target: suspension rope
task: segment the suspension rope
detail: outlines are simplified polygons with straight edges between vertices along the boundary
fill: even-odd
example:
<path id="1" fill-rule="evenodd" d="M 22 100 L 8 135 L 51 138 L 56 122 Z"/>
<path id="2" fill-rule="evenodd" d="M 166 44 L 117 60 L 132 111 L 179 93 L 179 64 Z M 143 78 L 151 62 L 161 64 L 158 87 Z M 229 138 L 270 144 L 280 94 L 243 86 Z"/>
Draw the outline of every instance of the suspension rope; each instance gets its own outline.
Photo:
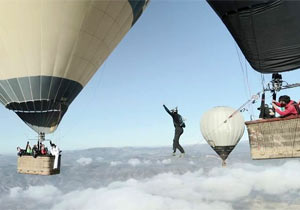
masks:
<path id="1" fill-rule="evenodd" d="M 255 95 L 254 95 L 242 105 L 237 109 L 223 121 L 219 123 L 219 125 L 215 127 L 217 128 L 210 130 L 212 131 L 209 131 L 207 136 L 211 136 L 212 133 L 214 133 L 227 123 L 228 121 L 229 120 L 236 114 L 241 111 L 244 107 L 250 103 L 252 103 L 257 100 L 259 99 L 259 94 L 260 96 L 261 92 L 259 92 Z M 213 146 L 212 144 L 211 146 Z"/>
<path id="2" fill-rule="evenodd" d="M 265 83 L 265 79 L 263 74 L 261 72 L 261 82 L 262 88 L 264 91 Z"/>
<path id="3" fill-rule="evenodd" d="M 244 90 L 246 94 L 246 97 L 250 97 L 248 96 L 251 95 L 249 86 L 247 82 L 248 80 L 248 76 L 244 69 L 243 64 L 242 65 L 240 54 L 236 43 L 233 45 L 235 45 L 236 51 L 238 58 L 240 66 L 240 68 L 242 72 L 243 78 L 243 82 L 245 86 L 244 85 Z"/>
<path id="4" fill-rule="evenodd" d="M 248 74 L 247 61 L 245 57 L 244 58 L 245 70 L 246 76 L 245 81 L 246 79 L 246 84 L 248 89 L 248 93 L 249 95 L 247 96 L 251 96 L 251 88 L 250 87 Z"/>
<path id="5" fill-rule="evenodd" d="M 254 95 L 242 105 L 231 114 L 224 122 L 225 123 L 237 113 L 244 107 L 251 102 L 253 102 L 259 99 L 259 96 L 261 92 L 259 92 L 255 95 Z"/>
<path id="6" fill-rule="evenodd" d="M 235 44 L 236 52 L 237 54 L 241 69 L 243 77 L 244 89 L 247 98 L 250 98 L 252 94 L 249 81 L 248 69 L 247 64 L 248 64 L 246 59 L 244 56 L 244 66 L 242 63 L 239 49 L 238 48 L 236 42 Z M 250 118 L 252 119 L 252 116 L 254 116 L 254 109 L 252 103 L 249 103 L 244 106 L 247 106 L 247 111 L 249 111 Z"/>

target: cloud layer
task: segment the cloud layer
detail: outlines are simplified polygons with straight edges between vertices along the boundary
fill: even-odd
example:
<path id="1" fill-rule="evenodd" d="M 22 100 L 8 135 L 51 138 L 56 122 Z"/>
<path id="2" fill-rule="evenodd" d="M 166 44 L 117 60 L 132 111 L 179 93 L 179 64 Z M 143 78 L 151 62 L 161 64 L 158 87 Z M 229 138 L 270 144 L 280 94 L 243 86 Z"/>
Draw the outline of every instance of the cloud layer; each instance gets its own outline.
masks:
<path id="1" fill-rule="evenodd" d="M 77 160 L 77 164 L 78 163 L 84 166 L 87 165 L 91 164 L 93 160 L 92 159 L 92 158 L 81 157 L 81 158 Z"/>
<path id="2" fill-rule="evenodd" d="M 300 199 L 298 198 L 300 193 L 300 165 L 299 161 L 290 161 L 278 166 L 257 166 L 250 164 L 235 164 L 226 168 L 216 167 L 206 171 L 202 168 L 194 172 L 189 172 L 182 174 L 178 174 L 170 172 L 158 174 L 152 177 L 139 180 L 133 179 L 129 179 L 126 181 L 115 181 L 105 187 L 81 189 L 71 191 L 63 194 L 59 188 L 50 185 L 38 186 L 32 186 L 28 188 L 15 187 L 10 189 L 9 195 L 0 198 L 3 200 L 8 198 L 11 202 L 23 200 L 39 203 L 44 203 L 45 209 L 58 210 L 105 210 L 109 209 L 118 210 L 164 210 L 168 209 L 177 210 L 224 210 L 243 209 L 266 209 L 270 207 L 274 209 L 300 209 Z M 139 167 L 143 163 L 137 159 L 130 159 L 127 163 L 134 167 Z M 165 160 L 165 164 L 171 164 L 173 163 Z"/>

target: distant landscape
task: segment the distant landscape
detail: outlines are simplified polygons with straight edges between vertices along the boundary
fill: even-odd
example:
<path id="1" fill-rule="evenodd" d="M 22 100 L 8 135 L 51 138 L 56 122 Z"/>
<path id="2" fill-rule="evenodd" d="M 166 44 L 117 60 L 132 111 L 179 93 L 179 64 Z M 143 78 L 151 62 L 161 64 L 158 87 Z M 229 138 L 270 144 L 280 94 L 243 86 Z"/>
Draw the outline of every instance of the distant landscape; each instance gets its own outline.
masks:
<path id="1" fill-rule="evenodd" d="M 62 210 L 66 209 L 101 210 L 164 210 L 168 209 L 189 210 L 203 209 L 207 210 L 256 209 L 300 209 L 300 201 L 299 197 L 300 189 L 300 163 L 298 159 L 283 159 L 260 161 L 251 161 L 249 146 L 246 142 L 240 142 L 228 159 L 226 168 L 221 168 L 221 162 L 211 148 L 207 145 L 193 145 L 185 146 L 187 155 L 183 158 L 171 156 L 173 150 L 169 147 L 137 148 L 133 147 L 119 148 L 96 148 L 74 151 L 63 151 L 61 175 L 51 176 L 24 175 L 16 173 L 16 165 L 17 157 L 12 155 L 0 155 L 0 197 L 1 209 L 12 210 L 18 209 L 22 210 L 39 209 L 43 205 L 43 209 Z"/>

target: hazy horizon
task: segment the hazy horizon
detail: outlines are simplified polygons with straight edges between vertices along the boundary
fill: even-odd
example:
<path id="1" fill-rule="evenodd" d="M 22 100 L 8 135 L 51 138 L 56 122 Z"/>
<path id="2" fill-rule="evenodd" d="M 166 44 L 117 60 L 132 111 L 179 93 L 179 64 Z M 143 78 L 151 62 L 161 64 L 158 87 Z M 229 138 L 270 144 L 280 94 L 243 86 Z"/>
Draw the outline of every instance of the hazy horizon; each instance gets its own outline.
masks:
<path id="1" fill-rule="evenodd" d="M 185 158 L 173 157 L 171 147 L 143 148 L 128 147 L 124 148 L 96 148 L 84 150 L 68 151 L 63 151 L 61 174 L 52 176 L 23 175 L 16 172 L 16 164 L 17 156 L 7 155 L 0 155 L 0 198 L 1 208 L 8 210 L 32 210 L 39 209 L 42 204 L 44 210 L 105 210 L 109 209 L 118 210 L 163 210 L 167 209 L 184 210 L 233 210 L 294 209 L 300 209 L 300 181 L 298 180 L 300 163 L 298 159 L 280 159 L 255 161 L 250 158 L 249 144 L 240 143 L 230 155 L 227 161 L 227 167 L 222 168 L 221 161 L 208 145 L 201 145 L 185 146 L 186 154 Z"/>

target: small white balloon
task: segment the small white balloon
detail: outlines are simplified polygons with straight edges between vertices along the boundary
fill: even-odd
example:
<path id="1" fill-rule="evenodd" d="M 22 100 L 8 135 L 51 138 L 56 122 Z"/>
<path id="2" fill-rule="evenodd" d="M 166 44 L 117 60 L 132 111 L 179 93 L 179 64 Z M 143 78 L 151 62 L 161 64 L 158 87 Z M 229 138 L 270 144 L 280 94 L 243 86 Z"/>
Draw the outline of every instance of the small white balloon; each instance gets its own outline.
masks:
<path id="1" fill-rule="evenodd" d="M 235 112 L 236 110 L 232 108 L 223 106 L 218 106 L 220 107 L 215 107 L 206 112 L 202 117 L 200 122 L 200 126 L 201 132 L 204 138 L 208 143 L 216 152 L 223 160 L 225 165 L 225 161 L 230 153 L 234 148 L 241 138 L 243 136 L 245 128 L 243 116 L 240 112 Z"/>

